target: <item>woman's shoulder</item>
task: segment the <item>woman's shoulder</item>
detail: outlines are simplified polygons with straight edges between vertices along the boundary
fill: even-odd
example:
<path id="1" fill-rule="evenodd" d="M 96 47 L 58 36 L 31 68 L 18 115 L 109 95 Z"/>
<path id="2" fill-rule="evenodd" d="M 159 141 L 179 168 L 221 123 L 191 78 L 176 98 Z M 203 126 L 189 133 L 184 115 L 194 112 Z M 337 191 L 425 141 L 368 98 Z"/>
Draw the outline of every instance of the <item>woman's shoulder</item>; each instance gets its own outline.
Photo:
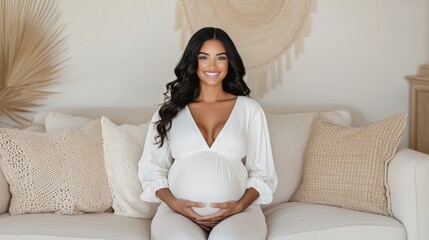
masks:
<path id="1" fill-rule="evenodd" d="M 152 116 L 150 121 L 153 122 L 159 121 L 161 119 L 160 115 L 160 111 L 161 107 L 158 107 L 154 112 Z"/>
<path id="2" fill-rule="evenodd" d="M 262 109 L 262 108 L 259 102 L 258 101 L 247 96 L 238 96 L 242 104 L 246 109 L 250 110 L 254 110 L 258 111 Z"/>
<path id="3" fill-rule="evenodd" d="M 263 109 L 258 101 L 249 97 L 245 96 L 239 96 L 238 98 L 240 109 L 241 115 L 249 120 L 249 122 L 252 122 L 255 117 L 259 116 L 262 112 L 263 114 Z"/>

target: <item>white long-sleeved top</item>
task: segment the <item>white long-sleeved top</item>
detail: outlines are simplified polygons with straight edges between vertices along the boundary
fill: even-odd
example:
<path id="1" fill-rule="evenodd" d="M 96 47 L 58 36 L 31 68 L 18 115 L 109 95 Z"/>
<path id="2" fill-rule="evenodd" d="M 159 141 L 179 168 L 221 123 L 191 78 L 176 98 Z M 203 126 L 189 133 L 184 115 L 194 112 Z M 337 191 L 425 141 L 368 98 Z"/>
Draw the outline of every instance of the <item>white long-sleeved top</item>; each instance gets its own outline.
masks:
<path id="1" fill-rule="evenodd" d="M 271 202 L 278 182 L 273 160 L 267 123 L 263 110 L 257 101 L 247 97 L 239 96 L 227 121 L 211 146 L 208 145 L 200 131 L 187 106 L 179 112 L 172 121 L 172 125 L 162 147 L 155 143 L 156 129 L 154 124 L 159 118 L 158 112 L 154 114 L 149 127 L 142 156 L 139 165 L 138 175 L 142 184 L 143 192 L 140 199 L 150 202 L 161 202 L 154 193 L 159 189 L 168 187 L 175 197 L 198 201 L 199 196 L 215 198 L 223 190 L 233 192 L 239 192 L 239 199 L 247 188 L 254 187 L 259 193 L 259 197 L 255 202 L 259 204 L 267 204 Z M 222 201 L 221 197 L 211 202 Z"/>

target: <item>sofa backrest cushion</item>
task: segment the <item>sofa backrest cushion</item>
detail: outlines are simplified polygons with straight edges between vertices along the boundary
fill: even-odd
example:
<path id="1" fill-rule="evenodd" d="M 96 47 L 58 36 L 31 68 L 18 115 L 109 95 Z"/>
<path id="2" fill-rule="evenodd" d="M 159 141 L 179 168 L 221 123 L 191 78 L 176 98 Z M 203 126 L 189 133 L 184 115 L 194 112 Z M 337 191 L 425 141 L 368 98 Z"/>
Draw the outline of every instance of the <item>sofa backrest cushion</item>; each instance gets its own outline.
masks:
<path id="1" fill-rule="evenodd" d="M 49 112 L 46 116 L 44 124 L 47 132 L 49 133 L 59 131 L 67 128 L 70 129 L 79 129 L 81 128 L 94 119 L 86 118 L 87 117 L 74 116 L 66 114 L 55 112 Z"/>
<path id="2" fill-rule="evenodd" d="M 318 113 L 272 114 L 268 113 L 267 118 L 276 170 L 279 182 L 272 202 L 270 205 L 288 201 L 298 187 L 302 179 L 302 173 L 304 153 L 309 137 L 312 124 Z M 351 125 L 351 117 L 349 112 L 344 110 L 322 112 L 321 114 L 339 123 L 346 125 Z"/>
<path id="3" fill-rule="evenodd" d="M 266 113 L 270 134 L 275 164 L 279 182 L 273 201 L 270 205 L 277 203 L 288 201 L 301 182 L 303 157 L 304 151 L 309 137 L 311 125 L 314 118 L 318 113 L 314 112 L 310 113 L 281 113 L 281 111 L 272 111 L 268 109 Z M 69 114 L 74 114 L 94 119 L 103 115 L 111 116 L 116 124 L 123 123 L 132 123 L 134 124 L 146 122 L 148 116 L 152 115 L 156 108 L 136 109 L 128 109 L 124 112 L 120 109 L 112 109 L 104 111 L 103 109 L 98 109 L 83 110 L 81 109 L 63 110 Z M 346 125 L 351 125 L 351 117 L 349 112 L 345 110 L 323 112 L 322 114 L 335 121 Z M 35 117 L 35 122 L 45 123 L 46 118 L 48 113 L 40 113 Z M 52 114 L 49 118 L 58 120 L 63 115 L 58 115 Z M 135 116 L 130 121 L 127 116 Z M 134 119 L 136 115 L 141 115 L 138 119 Z"/>

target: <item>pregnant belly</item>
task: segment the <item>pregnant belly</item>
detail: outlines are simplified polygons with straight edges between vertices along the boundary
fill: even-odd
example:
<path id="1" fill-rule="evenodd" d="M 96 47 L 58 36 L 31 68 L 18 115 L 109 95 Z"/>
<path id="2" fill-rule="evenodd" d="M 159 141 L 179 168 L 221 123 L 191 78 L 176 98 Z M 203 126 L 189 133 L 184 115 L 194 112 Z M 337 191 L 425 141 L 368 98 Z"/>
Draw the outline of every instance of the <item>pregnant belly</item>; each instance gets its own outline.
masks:
<path id="1" fill-rule="evenodd" d="M 189 200 L 197 202 L 202 202 L 207 205 L 202 208 L 192 208 L 196 213 L 201 216 L 212 214 L 220 210 L 219 209 L 210 207 L 210 203 L 218 202 L 237 201 L 242 197 L 246 188 L 248 176 L 246 169 L 242 162 L 238 160 L 232 160 L 221 154 L 211 151 L 206 151 L 197 153 L 185 159 L 176 159 L 169 172 L 169 186 L 172 193 L 176 198 Z"/>

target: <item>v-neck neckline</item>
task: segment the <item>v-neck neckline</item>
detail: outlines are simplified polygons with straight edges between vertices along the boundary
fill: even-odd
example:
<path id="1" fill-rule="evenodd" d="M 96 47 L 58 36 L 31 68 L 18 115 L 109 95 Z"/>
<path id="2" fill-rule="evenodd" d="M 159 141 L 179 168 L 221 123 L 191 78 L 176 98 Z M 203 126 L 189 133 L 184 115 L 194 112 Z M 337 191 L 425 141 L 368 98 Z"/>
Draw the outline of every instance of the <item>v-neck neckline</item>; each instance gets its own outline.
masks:
<path id="1" fill-rule="evenodd" d="M 217 141 L 222 134 L 222 133 L 232 117 L 232 116 L 234 113 L 240 97 L 242 96 L 237 96 L 233 107 L 225 123 L 222 127 L 220 131 L 210 146 L 207 141 L 204 137 L 194 118 L 190 109 L 188 105 L 186 105 L 186 108 L 188 113 L 199 136 L 205 144 L 206 148 L 211 149 L 214 147 Z"/>

